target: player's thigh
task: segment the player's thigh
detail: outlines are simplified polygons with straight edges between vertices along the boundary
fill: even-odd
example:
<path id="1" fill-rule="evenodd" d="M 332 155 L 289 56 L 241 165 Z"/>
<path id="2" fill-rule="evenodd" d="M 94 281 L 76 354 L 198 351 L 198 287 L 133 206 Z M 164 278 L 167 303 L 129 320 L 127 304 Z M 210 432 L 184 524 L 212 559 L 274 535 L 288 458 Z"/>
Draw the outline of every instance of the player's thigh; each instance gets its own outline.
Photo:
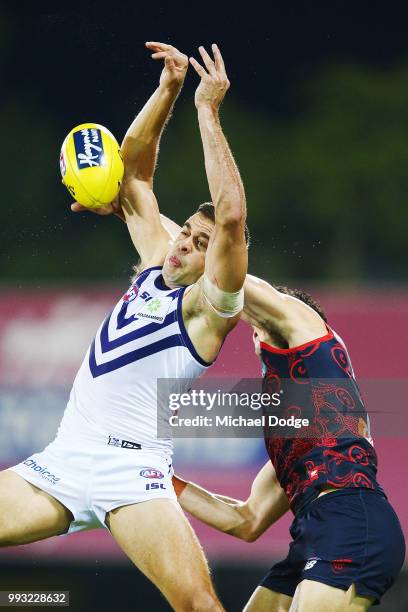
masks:
<path id="1" fill-rule="evenodd" d="M 292 600 L 292 598 L 286 595 L 271 590 L 262 586 L 258 586 L 252 595 L 245 607 L 243 612 L 289 612 Z"/>
<path id="2" fill-rule="evenodd" d="M 26 481 L 12 470 L 0 471 L 0 546 L 6 546 L 29 543 L 66 532 L 73 518 L 71 512 L 54 498 Z"/>
<path id="3" fill-rule="evenodd" d="M 290 612 L 364 612 L 369 609 L 373 602 L 372 598 L 361 597 L 356 594 L 355 586 L 351 585 L 347 591 L 315 581 L 309 580 L 303 580 L 297 587 Z"/>
<path id="4" fill-rule="evenodd" d="M 177 502 L 169 499 L 160 499 L 147 501 L 118 508 L 109 513 L 106 521 L 113 537 L 132 561 L 161 591 L 176 610 L 218 610 L 222 609 L 214 593 L 205 556 L 194 532 Z"/>

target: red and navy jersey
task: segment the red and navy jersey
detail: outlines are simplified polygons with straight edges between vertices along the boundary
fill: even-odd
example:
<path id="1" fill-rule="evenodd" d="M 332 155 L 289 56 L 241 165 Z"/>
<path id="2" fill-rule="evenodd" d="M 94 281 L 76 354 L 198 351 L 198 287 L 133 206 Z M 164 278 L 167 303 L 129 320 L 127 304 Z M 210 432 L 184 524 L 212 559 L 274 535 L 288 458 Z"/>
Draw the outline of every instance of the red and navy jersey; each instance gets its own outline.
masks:
<path id="1" fill-rule="evenodd" d="M 370 435 L 368 416 L 356 382 L 347 349 L 338 335 L 330 328 L 325 336 L 294 348 L 280 349 L 261 342 L 261 355 L 263 366 L 263 393 L 281 393 L 281 404 L 265 413 L 282 418 L 308 418 L 308 427 L 285 429 L 269 426 L 269 418 L 265 430 L 265 440 L 268 453 L 280 483 L 288 497 L 292 511 L 296 513 L 309 501 L 316 497 L 324 485 L 337 488 L 356 487 L 382 490 L 376 481 L 377 459 Z"/>

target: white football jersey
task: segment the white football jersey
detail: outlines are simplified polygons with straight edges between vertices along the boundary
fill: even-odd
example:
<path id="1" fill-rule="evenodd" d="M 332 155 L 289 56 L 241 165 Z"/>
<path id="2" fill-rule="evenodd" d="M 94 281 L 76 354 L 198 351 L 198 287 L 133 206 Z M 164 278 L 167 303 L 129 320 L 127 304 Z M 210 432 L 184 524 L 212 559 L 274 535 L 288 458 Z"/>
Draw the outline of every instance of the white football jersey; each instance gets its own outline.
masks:
<path id="1" fill-rule="evenodd" d="M 178 392 L 187 391 L 191 384 L 210 364 L 203 361 L 197 353 L 186 331 L 182 316 L 182 300 L 186 287 L 169 289 L 164 283 L 160 267 L 153 267 L 143 271 L 101 325 L 76 376 L 68 404 L 56 438 L 72 439 L 82 437 L 81 433 L 96 440 L 107 439 L 125 440 L 140 444 L 142 448 L 162 451 L 167 455 L 172 452 L 172 442 L 170 438 L 159 439 L 157 435 L 157 379 L 184 379 L 177 388 Z"/>

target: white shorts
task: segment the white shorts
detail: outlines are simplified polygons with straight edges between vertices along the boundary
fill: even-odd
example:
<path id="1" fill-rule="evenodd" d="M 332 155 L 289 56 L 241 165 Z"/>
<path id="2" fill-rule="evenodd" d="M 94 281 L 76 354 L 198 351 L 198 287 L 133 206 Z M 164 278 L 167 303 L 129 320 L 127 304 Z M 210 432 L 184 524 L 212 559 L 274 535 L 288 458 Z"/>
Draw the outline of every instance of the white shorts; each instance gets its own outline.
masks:
<path id="1" fill-rule="evenodd" d="M 98 443 L 82 440 L 81 444 L 57 438 L 41 452 L 10 468 L 30 483 L 44 491 L 59 501 L 70 510 L 74 518 L 67 533 L 71 533 L 96 528 L 107 527 L 105 523 L 106 513 L 121 506 L 162 498 L 177 500 L 172 483 L 173 471 L 170 458 L 142 449 L 124 448 L 106 443 Z"/>

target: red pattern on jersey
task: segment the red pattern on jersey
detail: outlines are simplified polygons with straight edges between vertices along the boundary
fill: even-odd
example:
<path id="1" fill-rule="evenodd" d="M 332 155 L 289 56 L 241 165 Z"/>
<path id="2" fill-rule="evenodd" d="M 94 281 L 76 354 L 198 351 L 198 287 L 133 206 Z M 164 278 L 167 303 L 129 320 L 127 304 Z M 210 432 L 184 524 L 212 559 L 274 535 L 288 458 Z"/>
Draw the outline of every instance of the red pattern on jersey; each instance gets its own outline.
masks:
<path id="1" fill-rule="evenodd" d="M 338 337 L 330 330 L 326 336 L 295 349 L 280 350 L 261 343 L 262 359 L 264 366 L 263 391 L 269 393 L 284 392 L 285 401 L 279 409 L 279 417 L 303 417 L 307 414 L 311 418 L 306 437 L 304 429 L 296 429 L 285 437 L 280 437 L 266 427 L 265 438 L 267 450 L 281 484 L 288 496 L 292 508 L 294 512 L 309 499 L 317 496 L 324 484 L 338 488 L 351 487 L 380 488 L 376 480 L 377 458 L 369 436 L 368 418 L 353 372 L 346 348 Z"/>

